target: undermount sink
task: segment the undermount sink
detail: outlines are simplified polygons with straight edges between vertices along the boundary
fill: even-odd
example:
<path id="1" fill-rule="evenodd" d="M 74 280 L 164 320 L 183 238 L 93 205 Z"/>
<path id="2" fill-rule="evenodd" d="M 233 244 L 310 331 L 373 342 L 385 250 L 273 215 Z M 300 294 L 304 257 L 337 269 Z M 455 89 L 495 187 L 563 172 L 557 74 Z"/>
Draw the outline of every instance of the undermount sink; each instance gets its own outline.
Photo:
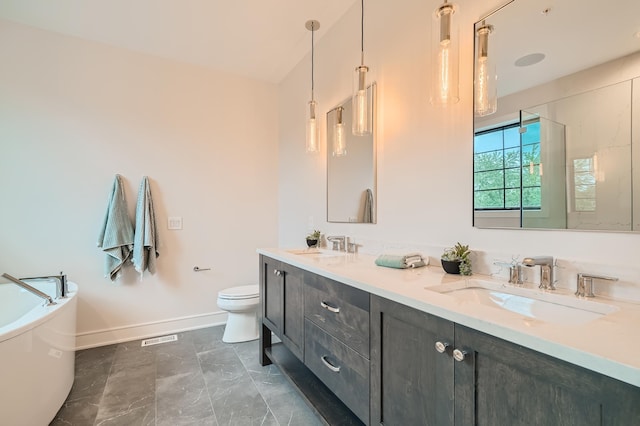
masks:
<path id="1" fill-rule="evenodd" d="M 286 250 L 287 252 L 292 254 L 305 256 L 312 257 L 332 257 L 343 256 L 347 253 L 338 251 L 316 248 L 312 248 L 300 249 L 294 249 Z"/>
<path id="2" fill-rule="evenodd" d="M 506 310 L 545 322 L 569 325 L 580 325 L 601 318 L 618 310 L 617 306 L 576 298 L 571 295 L 556 294 L 546 291 L 529 288 L 510 286 L 483 280 L 470 279 L 470 280 L 432 287 L 426 287 L 426 289 L 450 296 L 462 303 L 474 303 Z"/>

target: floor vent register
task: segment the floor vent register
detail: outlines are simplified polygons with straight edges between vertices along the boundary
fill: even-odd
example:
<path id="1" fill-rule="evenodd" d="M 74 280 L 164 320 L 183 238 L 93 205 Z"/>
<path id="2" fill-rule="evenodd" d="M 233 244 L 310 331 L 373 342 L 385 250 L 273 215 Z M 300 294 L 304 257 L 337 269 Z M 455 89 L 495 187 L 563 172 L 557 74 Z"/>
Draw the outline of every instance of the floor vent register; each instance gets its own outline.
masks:
<path id="1" fill-rule="evenodd" d="M 177 335 L 173 334 L 175 335 L 170 335 L 158 337 L 142 340 L 141 346 L 143 347 L 161 344 L 165 343 L 174 342 L 178 340 Z"/>

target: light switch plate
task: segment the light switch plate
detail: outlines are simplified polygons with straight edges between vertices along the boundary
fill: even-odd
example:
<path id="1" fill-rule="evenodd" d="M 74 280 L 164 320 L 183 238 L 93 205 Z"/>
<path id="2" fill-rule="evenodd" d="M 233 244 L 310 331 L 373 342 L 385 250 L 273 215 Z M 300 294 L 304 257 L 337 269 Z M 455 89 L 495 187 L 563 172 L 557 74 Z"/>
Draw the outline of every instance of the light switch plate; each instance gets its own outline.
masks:
<path id="1" fill-rule="evenodd" d="M 168 229 L 171 230 L 181 230 L 183 227 L 182 217 L 168 217 Z"/>

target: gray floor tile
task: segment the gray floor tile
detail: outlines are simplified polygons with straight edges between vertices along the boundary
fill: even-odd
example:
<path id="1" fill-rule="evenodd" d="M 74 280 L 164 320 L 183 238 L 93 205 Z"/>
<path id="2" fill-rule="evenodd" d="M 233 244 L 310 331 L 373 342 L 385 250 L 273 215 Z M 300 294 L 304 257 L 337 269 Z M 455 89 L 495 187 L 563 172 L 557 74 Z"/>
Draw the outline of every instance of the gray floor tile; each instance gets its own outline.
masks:
<path id="1" fill-rule="evenodd" d="M 132 425 L 141 426 L 152 426 L 156 424 L 155 419 L 155 404 L 148 404 L 146 405 L 131 407 L 130 409 L 116 413 L 108 417 L 96 419 L 95 425 L 98 426 L 134 426 Z"/>
<path id="2" fill-rule="evenodd" d="M 185 373 L 159 379 L 156 383 L 156 397 L 158 425 L 198 424 L 198 422 L 212 424 L 216 424 L 215 418 L 203 376 L 199 371 L 195 373 Z"/>
<path id="3" fill-rule="evenodd" d="M 71 401 L 67 400 L 57 414 L 51 425 L 56 426 L 80 426 L 93 425 L 93 424 L 98 412 L 101 394 L 82 397 L 79 397 Z"/>
<path id="4" fill-rule="evenodd" d="M 272 425 L 313 426 L 321 424 L 313 412 L 295 392 L 275 366 L 261 367 L 258 360 L 258 341 L 233 344 L 222 343 L 223 325 L 178 334 L 178 341 L 142 348 L 140 340 L 80 351 L 76 355 L 76 375 L 74 385 L 68 398 L 51 425 L 56 426 L 131 426 L 231 426 Z"/>
<path id="5" fill-rule="evenodd" d="M 139 366 L 126 364 L 110 375 L 108 380 L 101 400 L 96 422 L 99 423 L 106 419 L 118 418 L 119 416 L 137 411 L 142 407 L 152 407 L 155 414 L 155 366 L 151 364 Z M 114 370 L 117 368 L 114 363 Z"/>
<path id="6" fill-rule="evenodd" d="M 290 386 L 287 392 L 265 396 L 270 409 L 281 426 L 322 426 L 323 424 L 302 399 Z"/>

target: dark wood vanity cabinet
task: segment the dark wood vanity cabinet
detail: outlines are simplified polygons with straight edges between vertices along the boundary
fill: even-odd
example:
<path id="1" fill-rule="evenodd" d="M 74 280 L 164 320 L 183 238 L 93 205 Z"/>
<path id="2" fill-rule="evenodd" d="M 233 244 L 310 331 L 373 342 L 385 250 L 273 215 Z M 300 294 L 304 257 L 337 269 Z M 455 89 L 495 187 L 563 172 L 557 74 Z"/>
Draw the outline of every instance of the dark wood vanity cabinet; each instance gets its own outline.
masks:
<path id="1" fill-rule="evenodd" d="M 260 281 L 262 309 L 261 345 L 261 363 L 265 365 L 274 362 L 328 425 L 384 425 L 489 426 L 538 425 L 543 426 L 640 425 L 640 388 L 628 384 L 444 319 L 267 257 L 260 256 Z M 281 339 L 282 343 L 272 344 L 271 332 Z"/>
<path id="2" fill-rule="evenodd" d="M 283 344 L 300 360 L 304 360 L 304 316 L 303 279 L 305 271 L 282 262 L 260 255 L 260 286 L 262 305 L 262 315 L 263 323 L 280 338 Z M 270 343 L 271 336 L 269 334 L 268 338 Z"/>
<path id="3" fill-rule="evenodd" d="M 376 296 L 371 296 L 371 372 L 371 424 L 398 425 L 505 425 L 640 425 L 640 388 L 635 387 L 520 346 Z M 441 354 L 435 346 L 438 341 L 444 350 Z"/>

